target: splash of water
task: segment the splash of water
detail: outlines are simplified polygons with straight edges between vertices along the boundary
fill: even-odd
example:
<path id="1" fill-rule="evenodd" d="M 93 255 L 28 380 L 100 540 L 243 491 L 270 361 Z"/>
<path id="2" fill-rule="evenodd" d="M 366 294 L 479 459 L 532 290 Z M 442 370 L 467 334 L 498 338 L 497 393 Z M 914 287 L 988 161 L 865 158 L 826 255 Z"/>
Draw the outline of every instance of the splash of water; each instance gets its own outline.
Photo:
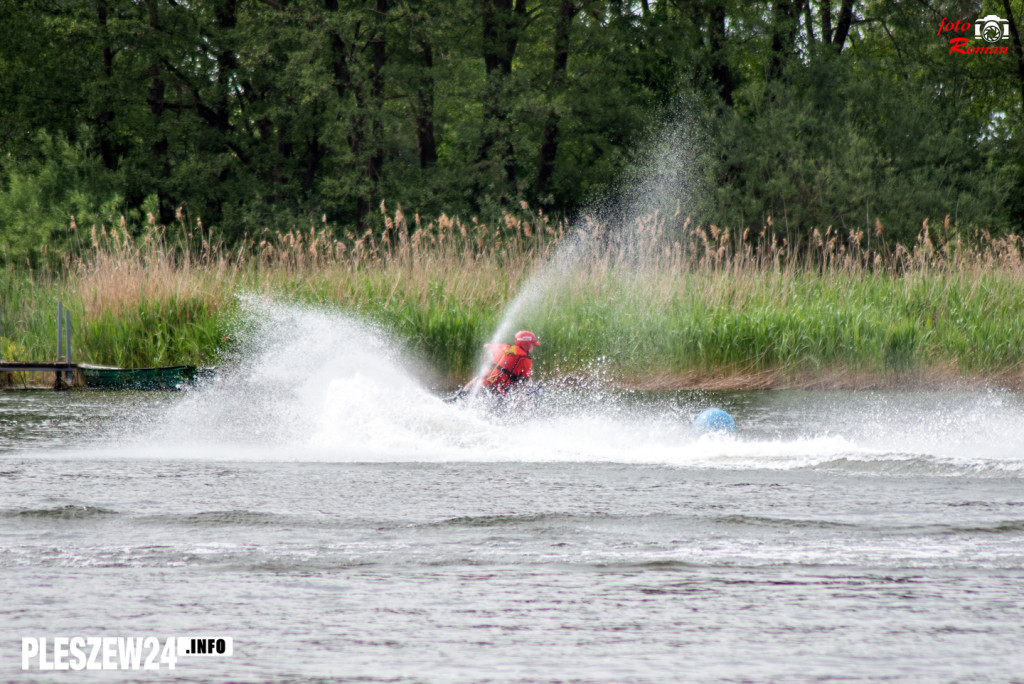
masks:
<path id="1" fill-rule="evenodd" d="M 449 425 L 450 412 L 417 379 L 422 364 L 401 350 L 382 328 L 322 309 L 282 304 L 261 297 L 243 298 L 239 336 L 240 350 L 215 382 L 188 397 L 167 416 L 160 429 L 164 435 L 184 434 L 203 442 L 290 447 L 297 445 L 303 450 L 350 444 L 355 451 L 372 452 L 417 444 L 418 450 L 431 449 L 432 443 L 447 444 L 442 427 Z"/>
<path id="2" fill-rule="evenodd" d="M 105 459 L 123 451 L 126 457 L 220 460 L 286 460 L 348 462 L 598 462 L 740 469 L 833 468 L 857 472 L 948 474 L 997 472 L 1024 473 L 1024 438 L 1014 429 L 1024 415 L 1024 399 L 1011 394 L 950 395 L 938 401 L 934 395 L 806 395 L 798 392 L 771 396 L 771 411 L 745 409 L 742 402 L 728 406 L 740 425 L 740 438 L 694 437 L 688 419 L 707 403 L 698 395 L 555 390 L 544 396 L 535 413 L 509 423 L 484 410 L 448 405 L 418 381 L 418 362 L 394 343 L 384 330 L 338 313 L 258 299 L 244 301 L 244 337 L 238 357 L 212 383 L 159 403 L 131 440 L 123 434 L 97 454 Z"/>
<path id="3" fill-rule="evenodd" d="M 552 292 L 581 271 L 609 257 L 637 268 L 643 268 L 642 255 L 650 251 L 652 235 L 639 229 L 638 219 L 668 213 L 679 216 L 682 207 L 689 206 L 699 185 L 696 170 L 697 155 L 703 136 L 690 113 L 680 106 L 674 116 L 651 137 L 640 156 L 642 162 L 636 165 L 623 184 L 624 189 L 618 197 L 593 204 L 548 260 L 537 265 L 508 306 L 490 338 L 491 343 L 507 342 L 516 327 L 529 327 L 529 318 Z M 478 376 L 489 366 L 482 360 Z"/>

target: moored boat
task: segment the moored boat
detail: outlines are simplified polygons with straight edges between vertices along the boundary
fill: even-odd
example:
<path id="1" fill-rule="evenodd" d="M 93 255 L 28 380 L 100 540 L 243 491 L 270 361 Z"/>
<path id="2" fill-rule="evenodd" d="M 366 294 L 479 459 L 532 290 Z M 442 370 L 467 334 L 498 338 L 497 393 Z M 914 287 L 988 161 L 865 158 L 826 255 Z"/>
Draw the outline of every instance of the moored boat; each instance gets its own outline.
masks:
<path id="1" fill-rule="evenodd" d="M 190 385 L 199 377 L 203 375 L 204 371 L 189 365 L 143 368 L 125 368 L 84 364 L 78 364 L 78 371 L 84 385 L 88 388 L 110 390 L 178 390 Z"/>

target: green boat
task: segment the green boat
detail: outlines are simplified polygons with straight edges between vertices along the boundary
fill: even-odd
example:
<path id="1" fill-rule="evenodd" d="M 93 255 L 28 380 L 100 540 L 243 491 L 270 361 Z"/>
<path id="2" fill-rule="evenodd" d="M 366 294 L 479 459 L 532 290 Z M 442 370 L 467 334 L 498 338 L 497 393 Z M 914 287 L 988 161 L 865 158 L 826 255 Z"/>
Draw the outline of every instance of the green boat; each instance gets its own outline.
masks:
<path id="1" fill-rule="evenodd" d="M 85 386 L 89 388 L 108 390 L 178 390 L 190 385 L 207 373 L 207 369 L 199 369 L 192 365 L 145 368 L 125 368 L 91 365 L 93 364 L 78 364 L 77 370 Z"/>

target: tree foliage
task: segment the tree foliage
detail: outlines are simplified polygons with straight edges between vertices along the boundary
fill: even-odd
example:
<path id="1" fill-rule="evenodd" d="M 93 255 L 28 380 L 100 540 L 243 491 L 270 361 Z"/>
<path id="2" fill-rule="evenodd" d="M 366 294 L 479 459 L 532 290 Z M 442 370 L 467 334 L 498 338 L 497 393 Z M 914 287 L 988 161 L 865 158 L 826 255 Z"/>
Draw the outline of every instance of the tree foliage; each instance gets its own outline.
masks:
<path id="1" fill-rule="evenodd" d="M 0 48 L 0 260 L 20 262 L 45 245 L 66 247 L 71 225 L 111 222 L 113 215 L 145 216 L 168 225 L 181 213 L 201 220 L 228 244 L 264 229 L 325 220 L 341 234 L 358 235 L 373 225 L 381 201 L 399 202 L 425 215 L 453 214 L 491 216 L 525 201 L 549 213 L 570 215 L 616 195 L 624 181 L 645 173 L 642 148 L 666 126 L 694 126 L 701 187 L 676 189 L 697 222 L 756 229 L 770 220 L 800 242 L 816 227 L 871 231 L 879 222 L 898 236 L 914 236 L 923 219 L 950 216 L 957 230 L 1017 231 L 1024 227 L 1024 56 L 1019 45 L 1024 11 L 1021 1 L 758 0 L 188 0 L 0 0 L 5 39 Z M 1011 19 L 1006 55 L 953 54 L 942 21 L 974 21 L 992 13 Z M 692 113 L 682 120 L 666 115 L 682 101 Z"/>

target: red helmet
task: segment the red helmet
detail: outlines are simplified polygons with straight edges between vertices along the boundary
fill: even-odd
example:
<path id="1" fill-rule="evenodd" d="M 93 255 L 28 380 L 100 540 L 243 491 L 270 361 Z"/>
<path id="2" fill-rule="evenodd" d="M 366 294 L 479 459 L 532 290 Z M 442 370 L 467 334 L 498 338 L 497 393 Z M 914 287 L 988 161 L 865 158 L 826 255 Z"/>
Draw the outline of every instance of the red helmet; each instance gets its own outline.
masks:
<path id="1" fill-rule="evenodd" d="M 528 352 L 535 346 L 540 346 L 540 343 L 536 335 L 530 331 L 523 330 L 516 333 L 515 338 L 515 343 L 523 349 Z"/>

